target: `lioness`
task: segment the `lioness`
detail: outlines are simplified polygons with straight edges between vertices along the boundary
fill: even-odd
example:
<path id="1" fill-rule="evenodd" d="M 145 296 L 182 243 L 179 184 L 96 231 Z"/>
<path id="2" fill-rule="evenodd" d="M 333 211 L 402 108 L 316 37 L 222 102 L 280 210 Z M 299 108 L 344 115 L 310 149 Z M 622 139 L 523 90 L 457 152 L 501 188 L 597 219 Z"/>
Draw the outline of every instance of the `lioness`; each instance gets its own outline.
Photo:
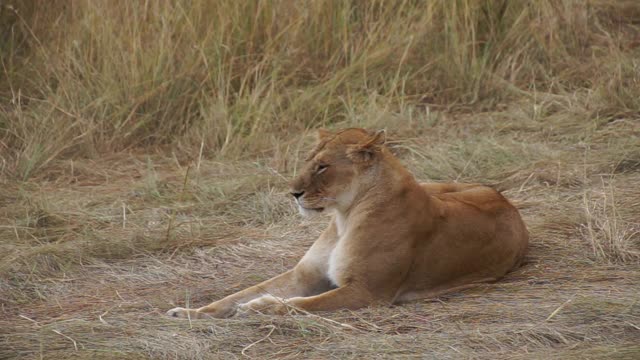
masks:
<path id="1" fill-rule="evenodd" d="M 291 192 L 301 213 L 306 216 L 331 210 L 333 216 L 326 229 L 292 270 L 198 309 L 175 308 L 166 312 L 170 317 L 199 318 L 206 316 L 222 318 L 251 310 L 269 314 L 282 314 L 293 308 L 309 311 L 327 311 L 341 309 L 355 309 L 378 303 L 388 304 L 435 296 L 499 279 L 521 262 L 528 244 L 528 233 L 518 211 L 498 192 L 488 187 L 474 184 L 445 184 L 419 183 L 386 148 L 384 130 L 372 134 L 363 129 L 351 128 L 334 133 L 324 130 L 318 131 L 318 142 L 301 173 L 291 184 Z"/>

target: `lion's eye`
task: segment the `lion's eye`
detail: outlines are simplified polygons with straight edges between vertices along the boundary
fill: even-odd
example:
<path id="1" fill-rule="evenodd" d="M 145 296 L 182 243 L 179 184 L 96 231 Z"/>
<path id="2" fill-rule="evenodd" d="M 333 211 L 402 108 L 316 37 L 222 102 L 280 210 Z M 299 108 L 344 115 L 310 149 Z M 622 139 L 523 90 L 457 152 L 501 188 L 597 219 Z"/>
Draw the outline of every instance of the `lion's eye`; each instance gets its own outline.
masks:
<path id="1" fill-rule="evenodd" d="M 329 166 L 330 165 L 322 164 L 318 164 L 316 168 L 316 174 L 320 174 L 326 170 Z"/>

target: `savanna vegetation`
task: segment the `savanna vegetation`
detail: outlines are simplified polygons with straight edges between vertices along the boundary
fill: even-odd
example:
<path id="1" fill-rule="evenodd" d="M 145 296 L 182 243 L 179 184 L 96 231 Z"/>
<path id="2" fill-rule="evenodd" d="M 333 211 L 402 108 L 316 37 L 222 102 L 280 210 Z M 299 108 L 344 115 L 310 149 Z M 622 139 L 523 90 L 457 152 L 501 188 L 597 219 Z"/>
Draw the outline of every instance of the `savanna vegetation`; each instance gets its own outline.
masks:
<path id="1" fill-rule="evenodd" d="M 269 1 L 171 1 L 5 0 L 0 9 L 0 358 L 369 358 L 382 357 L 471 358 L 640 358 L 640 2 L 599 0 Z M 390 147 L 419 178 L 426 181 L 482 182 L 497 187 L 520 208 L 532 238 L 526 264 L 500 282 L 440 298 L 398 306 L 313 315 L 253 316 L 220 320 L 175 321 L 162 315 L 172 306 L 201 305 L 291 268 L 322 229 L 327 219 L 300 220 L 287 195 L 287 180 L 295 174 L 313 141 L 313 129 L 350 127 L 387 128 Z"/>

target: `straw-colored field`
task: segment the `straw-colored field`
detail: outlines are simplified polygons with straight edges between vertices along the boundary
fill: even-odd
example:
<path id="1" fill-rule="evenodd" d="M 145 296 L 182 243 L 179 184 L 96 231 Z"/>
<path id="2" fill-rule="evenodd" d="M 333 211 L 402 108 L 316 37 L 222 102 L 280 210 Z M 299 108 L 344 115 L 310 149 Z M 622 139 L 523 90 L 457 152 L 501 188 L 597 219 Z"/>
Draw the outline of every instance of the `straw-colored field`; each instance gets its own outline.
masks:
<path id="1" fill-rule="evenodd" d="M 183 359 L 254 358 L 577 358 L 638 359 L 640 353 L 640 5 L 635 1 L 337 1 L 224 1 L 125 2 L 32 0 L 1 4 L 0 18 L 0 358 L 179 358 Z M 314 128 L 350 126 L 388 129 L 389 146 L 419 179 L 429 181 L 483 182 L 499 188 L 520 210 L 531 234 L 530 251 L 523 266 L 499 282 L 439 298 L 402 305 L 307 315 L 274 316 L 254 315 L 221 320 L 180 321 L 163 316 L 173 306 L 200 306 L 291 268 L 322 230 L 328 219 L 300 219 L 287 193 L 287 181 L 296 173 L 312 143 Z"/>

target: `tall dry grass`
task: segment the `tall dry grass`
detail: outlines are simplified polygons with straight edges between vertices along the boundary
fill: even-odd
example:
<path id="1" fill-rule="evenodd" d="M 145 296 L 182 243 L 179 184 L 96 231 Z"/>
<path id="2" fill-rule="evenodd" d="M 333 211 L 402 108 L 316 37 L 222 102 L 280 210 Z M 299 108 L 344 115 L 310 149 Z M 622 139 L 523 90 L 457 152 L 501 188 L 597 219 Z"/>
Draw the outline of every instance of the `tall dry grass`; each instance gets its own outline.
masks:
<path id="1" fill-rule="evenodd" d="M 504 1 L 461 0 L 451 1 L 227 1 L 64 1 L 36 0 L 6 2 L 0 11 L 2 76 L 0 82 L 0 142 L 4 175 L 26 180 L 55 159 L 81 156 L 86 157 L 142 146 L 165 146 L 193 153 L 201 149 L 208 155 L 231 158 L 275 148 L 279 141 L 308 128 L 344 122 L 373 102 L 378 109 L 423 111 L 427 107 L 486 110 L 502 106 L 508 101 L 545 94 L 574 95 L 576 103 L 588 104 L 588 116 L 615 118 L 622 114 L 637 113 L 640 106 L 640 81 L 637 43 L 639 7 L 635 1 L 564 0 Z"/>

